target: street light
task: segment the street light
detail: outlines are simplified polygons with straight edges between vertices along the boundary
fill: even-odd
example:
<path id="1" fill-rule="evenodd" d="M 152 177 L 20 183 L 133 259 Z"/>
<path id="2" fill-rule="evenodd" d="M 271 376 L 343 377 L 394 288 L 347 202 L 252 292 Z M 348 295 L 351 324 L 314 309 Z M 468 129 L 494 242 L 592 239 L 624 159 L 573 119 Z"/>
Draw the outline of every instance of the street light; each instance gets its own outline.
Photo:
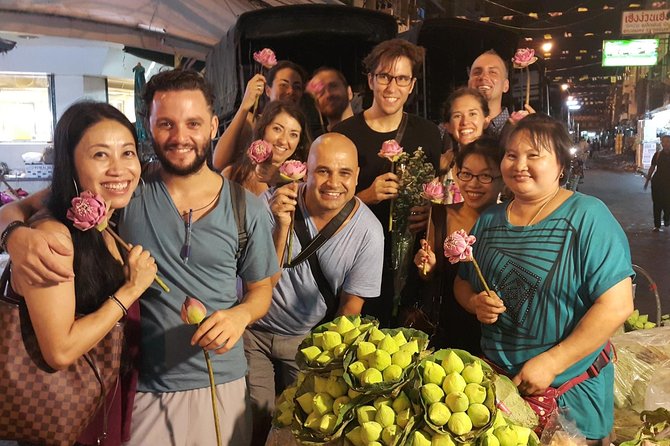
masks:
<path id="1" fill-rule="evenodd" d="M 545 42 L 544 44 L 543 42 L 542 48 L 543 52 L 547 53 L 550 52 L 553 46 L 552 42 Z"/>
<path id="2" fill-rule="evenodd" d="M 565 83 L 561 85 L 561 90 L 563 91 L 567 91 L 569 89 L 569 85 L 566 83 Z"/>

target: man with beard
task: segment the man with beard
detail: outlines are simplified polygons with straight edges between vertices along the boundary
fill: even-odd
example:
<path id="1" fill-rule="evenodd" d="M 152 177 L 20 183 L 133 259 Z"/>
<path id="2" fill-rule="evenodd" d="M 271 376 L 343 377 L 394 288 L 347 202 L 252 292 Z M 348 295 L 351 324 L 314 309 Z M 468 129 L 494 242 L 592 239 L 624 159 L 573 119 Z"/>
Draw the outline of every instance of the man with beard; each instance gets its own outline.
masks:
<path id="1" fill-rule="evenodd" d="M 286 257 L 286 243 L 293 215 L 302 215 L 307 229 L 307 240 L 315 239 L 341 211 L 344 220 L 334 234 L 323 243 L 309 259 L 295 265 L 287 266 L 273 278 L 277 283 L 273 291 L 272 303 L 266 316 L 248 328 L 244 335 L 244 345 L 249 367 L 248 382 L 253 415 L 254 432 L 252 446 L 265 445 L 273 413 L 275 397 L 296 378 L 298 371 L 295 355 L 304 337 L 323 319 L 330 320 L 335 316 L 360 314 L 364 301 L 370 297 L 377 297 L 380 291 L 384 234 L 381 225 L 366 205 L 354 196 L 359 171 L 356 148 L 350 140 L 341 134 L 327 133 L 315 140 L 309 151 L 306 181 L 296 188 L 292 183 L 265 194 L 272 215 L 274 240 L 278 258 Z M 301 246 L 296 230 L 292 235 L 294 241 L 292 248 L 294 260 L 306 246 Z M 312 262 L 317 262 L 322 272 L 323 284 L 318 280 Z M 353 198 L 353 208 L 346 207 Z"/>
<path id="2" fill-rule="evenodd" d="M 131 438 L 127 445 L 199 444 L 214 445 L 215 437 L 207 369 L 202 349 L 217 353 L 211 357 L 220 409 L 219 416 L 224 445 L 246 445 L 250 442 L 251 426 L 245 379 L 246 366 L 241 337 L 246 327 L 265 315 L 270 304 L 272 287 L 270 278 L 277 270 L 268 218 L 260 201 L 250 193 L 246 193 L 245 227 L 249 240 L 237 260 L 238 232 L 232 209 L 231 184 L 207 166 L 206 161 L 211 153 L 211 140 L 217 129 L 218 121 L 212 110 L 213 98 L 210 87 L 198 73 L 176 70 L 158 73 L 147 83 L 144 98 L 148 107 L 150 127 L 160 166 L 149 166 L 144 175 L 144 182 L 123 212 L 119 221 L 120 235 L 130 244 L 139 244 L 151 251 L 159 266 L 161 276 L 171 290 L 168 294 L 154 284 L 141 299 L 141 351 L 137 392 L 134 402 Z M 72 277 L 72 271 L 44 270 L 39 265 L 49 265 L 48 252 L 62 252 L 62 247 L 40 235 L 40 231 L 21 228 L 13 232 L 8 248 L 14 265 L 21 271 L 30 271 L 31 280 L 62 281 Z M 208 317 L 197 327 L 186 326 L 179 313 L 187 295 L 198 299 L 207 307 Z M 236 275 L 244 281 L 245 295 L 238 304 L 236 295 Z"/>
<path id="3" fill-rule="evenodd" d="M 493 50 L 488 50 L 477 57 L 470 68 L 469 74 L 468 87 L 479 90 L 487 100 L 491 119 L 485 133 L 495 137 L 499 137 L 505 124 L 507 123 L 510 116 L 508 109 L 502 106 L 502 97 L 509 89 L 508 71 L 504 60 Z"/>
<path id="4" fill-rule="evenodd" d="M 315 98 L 316 105 L 318 110 L 327 121 L 326 131 L 331 131 L 334 126 L 353 115 L 351 104 L 353 97 L 352 91 L 344 75 L 338 70 L 328 67 L 321 67 L 315 71 L 310 82 L 319 84 L 324 88 L 320 90 Z"/>
<path id="5" fill-rule="evenodd" d="M 359 165 L 361 169 L 356 194 L 367 205 L 384 225 L 389 221 L 391 199 L 397 198 L 400 185 L 398 176 L 393 172 L 389 172 L 390 163 L 377 155 L 383 143 L 394 138 L 409 155 L 421 147 L 428 162 L 432 163 L 437 172 L 442 145 L 439 131 L 436 125 L 418 116 L 404 113 L 403 108 L 416 84 L 416 74 L 421 71 L 425 50 L 407 41 L 400 39 L 391 39 L 378 44 L 362 62 L 367 70 L 368 85 L 374 95 L 371 107 L 336 125 L 334 131 L 343 134 L 353 141 L 358 151 Z M 381 298 L 367 300 L 363 312 L 378 318 L 383 326 L 390 326 L 393 309 L 392 299 L 402 291 L 394 289 L 393 279 L 394 273 L 391 263 L 391 233 L 386 236 Z M 424 230 L 428 219 L 429 206 L 416 206 L 411 209 L 409 230 L 415 232 Z"/>

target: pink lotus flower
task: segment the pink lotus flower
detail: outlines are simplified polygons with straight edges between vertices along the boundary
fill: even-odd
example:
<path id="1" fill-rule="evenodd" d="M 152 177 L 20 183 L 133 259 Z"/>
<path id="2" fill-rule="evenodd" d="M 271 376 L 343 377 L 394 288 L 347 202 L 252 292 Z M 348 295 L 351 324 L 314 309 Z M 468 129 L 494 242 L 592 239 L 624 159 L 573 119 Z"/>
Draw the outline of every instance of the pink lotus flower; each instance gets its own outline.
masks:
<path id="1" fill-rule="evenodd" d="M 186 324 L 200 324 L 205 318 L 207 314 L 206 307 L 199 300 L 189 296 L 186 296 L 186 298 L 182 305 L 181 310 L 181 317 L 182 321 Z"/>
<path id="2" fill-rule="evenodd" d="M 460 203 L 464 201 L 463 197 L 460 191 L 460 189 L 456 183 L 453 183 L 449 185 L 448 193 L 449 197 L 448 201 L 450 202 L 447 204 L 456 204 Z"/>
<path id="3" fill-rule="evenodd" d="M 94 227 L 101 231 L 105 229 L 107 225 L 107 207 L 103 198 L 98 194 L 94 194 L 90 191 L 84 191 L 78 197 L 74 197 L 71 201 L 71 208 L 66 212 L 66 217 L 73 222 L 73 226 L 79 230 L 86 231 Z"/>
<path id="4" fill-rule="evenodd" d="M 444 240 L 444 254 L 448 259 L 451 264 L 459 263 L 461 261 L 473 261 L 472 252 L 472 246 L 470 246 L 476 242 L 476 237 L 469 235 L 462 229 L 455 231 Z"/>
<path id="5" fill-rule="evenodd" d="M 445 189 L 439 178 L 435 178 L 428 183 L 423 184 L 423 197 L 434 203 L 442 203 L 445 196 Z"/>
<path id="6" fill-rule="evenodd" d="M 535 50 L 528 48 L 518 48 L 512 60 L 514 68 L 526 68 L 530 65 L 536 62 L 538 59 L 535 55 Z"/>
<path id="7" fill-rule="evenodd" d="M 276 55 L 270 48 L 265 48 L 258 52 L 254 52 L 253 56 L 254 60 L 260 64 L 267 69 L 274 67 L 277 63 Z"/>
<path id="8" fill-rule="evenodd" d="M 518 110 L 520 111 L 515 111 L 510 115 L 509 119 L 512 124 L 517 124 L 520 120 L 529 115 L 529 112 L 525 110 Z"/>
<path id="9" fill-rule="evenodd" d="M 252 142 L 247 151 L 248 157 L 256 164 L 260 164 L 272 157 L 273 153 L 272 145 L 269 143 L 261 139 Z"/>
<path id="10" fill-rule="evenodd" d="M 305 89 L 306 92 L 315 98 L 321 96 L 324 92 L 326 88 L 324 82 L 313 78 L 308 83 Z"/>
<path id="11" fill-rule="evenodd" d="M 378 153 L 378 156 L 385 158 L 392 162 L 397 161 L 400 156 L 403 152 L 403 149 L 396 140 L 393 139 L 385 141 L 382 145 L 381 149 Z"/>
<path id="12" fill-rule="evenodd" d="M 304 177 L 307 171 L 306 164 L 298 160 L 287 160 L 281 165 L 279 169 L 280 175 L 284 180 L 293 182 L 298 181 Z"/>

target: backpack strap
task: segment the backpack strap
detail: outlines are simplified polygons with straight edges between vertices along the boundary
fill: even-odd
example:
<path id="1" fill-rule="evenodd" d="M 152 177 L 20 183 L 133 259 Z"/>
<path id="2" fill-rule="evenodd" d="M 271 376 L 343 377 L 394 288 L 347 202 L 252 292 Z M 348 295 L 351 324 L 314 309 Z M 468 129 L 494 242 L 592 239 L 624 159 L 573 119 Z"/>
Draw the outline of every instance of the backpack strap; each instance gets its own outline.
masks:
<path id="1" fill-rule="evenodd" d="M 238 237 L 238 247 L 235 256 L 238 263 L 238 270 L 240 260 L 246 248 L 248 240 L 248 234 L 246 230 L 246 200 L 244 188 L 238 183 L 229 180 L 231 199 L 235 222 L 237 227 Z"/>

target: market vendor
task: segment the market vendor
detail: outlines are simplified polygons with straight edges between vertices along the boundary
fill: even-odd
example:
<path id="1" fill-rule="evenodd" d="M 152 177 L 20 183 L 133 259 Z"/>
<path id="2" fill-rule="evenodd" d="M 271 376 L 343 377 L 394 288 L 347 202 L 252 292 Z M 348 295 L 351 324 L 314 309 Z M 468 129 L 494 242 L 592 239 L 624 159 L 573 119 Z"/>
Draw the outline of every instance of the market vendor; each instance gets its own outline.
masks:
<path id="1" fill-rule="evenodd" d="M 609 338 L 633 310 L 630 249 L 623 230 L 605 205 L 598 199 L 561 188 L 564 169 L 569 165 L 570 138 L 562 124 L 546 115 L 534 114 L 521 120 L 507 139 L 501 169 L 504 182 L 514 194 L 514 199 L 506 204 L 490 208 L 482 214 L 471 233 L 477 237 L 473 254 L 492 290 L 489 296 L 484 290 L 471 262 L 460 270 L 453 289 L 458 301 L 482 323 L 482 349 L 486 358 L 511 377 L 523 395 L 541 397 L 550 386 L 556 388 L 567 382 L 575 385 L 557 398 L 559 409 L 565 409 L 590 444 L 609 444 L 609 435 L 613 426 L 613 399 L 614 369 L 610 362 Z"/>

